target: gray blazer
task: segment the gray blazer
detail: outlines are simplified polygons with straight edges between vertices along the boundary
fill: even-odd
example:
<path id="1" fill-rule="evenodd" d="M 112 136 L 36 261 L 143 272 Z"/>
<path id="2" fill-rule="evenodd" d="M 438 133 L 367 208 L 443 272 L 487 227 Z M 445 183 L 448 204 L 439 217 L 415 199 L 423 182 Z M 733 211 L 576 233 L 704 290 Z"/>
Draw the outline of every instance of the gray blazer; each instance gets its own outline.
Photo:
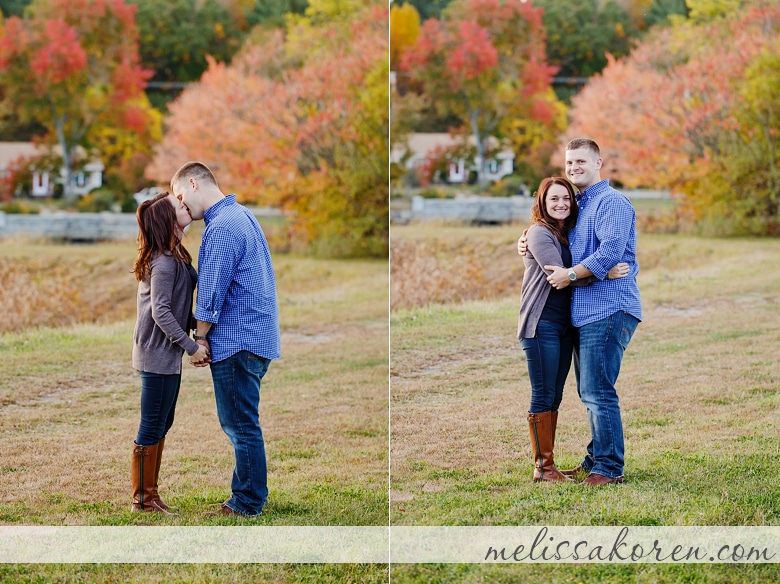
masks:
<path id="1" fill-rule="evenodd" d="M 188 335 L 191 328 L 193 291 L 197 283 L 197 274 L 191 265 L 176 260 L 172 255 L 160 254 L 151 260 L 151 276 L 138 283 L 137 300 L 137 317 L 134 333 L 134 342 L 132 354 L 133 367 L 140 371 L 161 374 L 181 374 L 182 356 L 185 349 L 190 356 L 198 350 L 198 344 Z"/>
<path id="2" fill-rule="evenodd" d="M 545 271 L 542 266 L 547 265 L 563 266 L 561 244 L 552 232 L 544 226 L 534 224 L 527 230 L 527 252 L 523 260 L 525 268 L 521 291 L 521 306 L 518 321 L 518 339 L 534 338 L 536 334 L 536 328 L 550 291 L 551 286 L 546 279 L 550 272 Z M 595 278 L 589 277 L 580 279 L 570 284 L 578 286 L 590 284 Z"/>

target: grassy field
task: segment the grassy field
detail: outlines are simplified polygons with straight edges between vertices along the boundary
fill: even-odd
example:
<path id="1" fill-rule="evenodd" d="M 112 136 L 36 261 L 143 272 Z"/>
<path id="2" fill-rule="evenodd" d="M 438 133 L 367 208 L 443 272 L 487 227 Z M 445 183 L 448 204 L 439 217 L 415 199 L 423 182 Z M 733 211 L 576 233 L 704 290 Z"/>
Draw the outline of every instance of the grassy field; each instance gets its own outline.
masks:
<path id="1" fill-rule="evenodd" d="M 211 510 L 228 497 L 234 455 L 218 424 L 209 370 L 185 366 L 176 419 L 167 439 L 160 481 L 161 495 L 181 511 L 177 517 L 130 513 L 129 460 L 139 416 L 140 382 L 130 363 L 136 284 L 129 272 L 136 249 L 132 242 L 83 246 L 60 246 L 19 241 L 1 244 L 0 260 L 6 268 L 0 297 L 6 314 L 18 299 L 9 298 L 9 290 L 27 297 L 31 316 L 0 334 L 0 445 L 0 525 L 387 525 L 388 517 L 387 262 L 316 260 L 281 254 L 274 255 L 279 291 L 283 357 L 273 363 L 262 385 L 261 416 L 269 462 L 269 503 L 262 518 L 253 519 L 204 519 L 201 512 Z M 387 566 L 252 566 L 56 567 L 0 566 L 0 581 L 76 581 L 125 582 L 131 569 L 137 581 L 387 581 Z M 71 303 L 56 315 L 58 289 L 70 290 Z M 197 253 L 198 231 L 188 235 L 187 247 Z M 35 320 L 42 309 L 55 311 L 55 319 Z M 55 274 L 34 267 L 57 267 Z"/>
<path id="2" fill-rule="evenodd" d="M 514 247 L 522 227 L 479 228 L 413 225 L 392 230 L 393 253 L 401 246 L 423 249 L 446 246 L 460 256 L 439 261 L 437 276 L 452 288 L 464 287 L 462 265 L 485 265 L 494 274 L 502 268 L 506 275 L 476 300 L 396 308 L 391 314 L 391 524 L 406 525 L 780 525 L 780 438 L 776 432 L 780 419 L 780 359 L 777 349 L 780 327 L 780 274 L 773 267 L 780 256 L 780 240 L 711 240 L 671 235 L 641 235 L 639 244 L 640 280 L 645 318 L 626 352 L 618 385 L 626 436 L 626 484 L 592 491 L 577 484 L 532 484 L 532 458 L 525 418 L 531 393 L 523 353 L 515 336 L 520 287 L 506 284 L 522 278 L 522 265 Z M 393 582 L 508 581 L 515 579 L 598 582 L 776 581 L 779 572 L 772 567 L 738 570 L 710 566 L 683 568 L 570 567 L 393 566 Z M 555 458 L 561 468 L 579 464 L 590 436 L 587 421 L 570 374 L 559 419 Z M 419 288 L 414 272 L 409 283 L 395 280 L 406 272 L 393 254 L 391 302 L 398 307 L 401 287 Z"/>

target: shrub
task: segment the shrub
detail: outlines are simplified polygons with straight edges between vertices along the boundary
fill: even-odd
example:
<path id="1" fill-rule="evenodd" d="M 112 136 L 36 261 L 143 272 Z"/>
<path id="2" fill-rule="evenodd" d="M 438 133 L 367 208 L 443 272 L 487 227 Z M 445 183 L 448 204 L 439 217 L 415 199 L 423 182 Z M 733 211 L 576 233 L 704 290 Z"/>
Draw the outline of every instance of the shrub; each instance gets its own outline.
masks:
<path id="1" fill-rule="evenodd" d="M 530 192 L 527 185 L 521 176 L 515 174 L 511 174 L 504 177 L 495 183 L 490 187 L 489 191 L 493 196 L 506 197 L 517 195 L 521 193 L 521 189 L 525 189 L 528 195 Z"/>

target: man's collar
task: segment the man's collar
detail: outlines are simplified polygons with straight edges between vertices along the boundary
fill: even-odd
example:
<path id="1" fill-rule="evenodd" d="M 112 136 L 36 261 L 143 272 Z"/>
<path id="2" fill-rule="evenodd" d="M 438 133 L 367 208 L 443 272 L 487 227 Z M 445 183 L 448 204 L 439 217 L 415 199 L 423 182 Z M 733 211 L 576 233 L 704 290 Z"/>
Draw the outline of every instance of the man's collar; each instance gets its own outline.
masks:
<path id="1" fill-rule="evenodd" d="M 231 194 L 225 196 L 225 197 L 207 209 L 204 213 L 204 220 L 208 221 L 214 218 L 219 212 L 222 208 L 228 205 L 235 203 L 236 198 L 236 194 Z"/>

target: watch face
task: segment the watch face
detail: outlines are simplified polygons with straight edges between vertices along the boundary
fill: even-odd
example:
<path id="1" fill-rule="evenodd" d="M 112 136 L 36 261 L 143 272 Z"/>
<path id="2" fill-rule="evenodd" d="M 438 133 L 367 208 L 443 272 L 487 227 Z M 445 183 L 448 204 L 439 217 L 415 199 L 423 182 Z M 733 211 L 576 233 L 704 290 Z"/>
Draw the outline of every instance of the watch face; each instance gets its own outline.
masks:
<path id="1" fill-rule="evenodd" d="M 576 274 L 573 270 L 570 270 L 568 274 L 568 276 L 571 281 L 575 281 L 577 279 Z"/>

